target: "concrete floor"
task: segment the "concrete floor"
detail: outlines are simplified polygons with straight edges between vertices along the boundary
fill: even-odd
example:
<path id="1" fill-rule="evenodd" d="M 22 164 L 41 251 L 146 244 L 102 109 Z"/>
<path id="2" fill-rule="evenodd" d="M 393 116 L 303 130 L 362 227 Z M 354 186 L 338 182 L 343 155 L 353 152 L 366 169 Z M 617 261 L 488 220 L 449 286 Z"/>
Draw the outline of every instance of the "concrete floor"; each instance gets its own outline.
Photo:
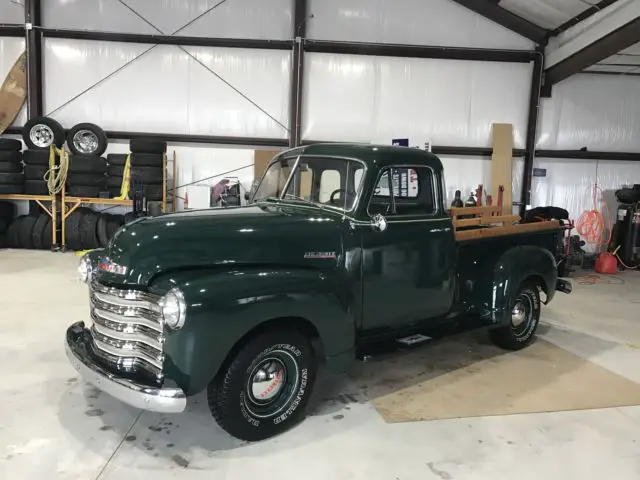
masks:
<path id="1" fill-rule="evenodd" d="M 640 479 L 640 406 L 563 412 L 476 417 L 424 422 L 386 423 L 370 402 L 354 401 L 355 382 L 346 378 L 324 379 L 316 392 L 322 397 L 311 416 L 295 429 L 269 441 L 248 445 L 226 436 L 213 422 L 201 395 L 192 401 L 188 412 L 170 417 L 132 409 L 80 382 L 63 353 L 62 340 L 68 323 L 87 317 L 87 288 L 76 280 L 75 269 L 78 258 L 68 254 L 0 250 L 0 348 L 0 473 L 1 479 L 161 479 L 165 478 L 202 479 L 279 478 L 396 480 L 417 479 L 522 479 Z M 640 384 L 640 318 L 636 312 L 640 303 L 640 273 L 621 274 L 614 283 L 586 285 L 574 282 L 575 292 L 569 296 L 559 295 L 551 306 L 544 308 L 540 337 Z"/>

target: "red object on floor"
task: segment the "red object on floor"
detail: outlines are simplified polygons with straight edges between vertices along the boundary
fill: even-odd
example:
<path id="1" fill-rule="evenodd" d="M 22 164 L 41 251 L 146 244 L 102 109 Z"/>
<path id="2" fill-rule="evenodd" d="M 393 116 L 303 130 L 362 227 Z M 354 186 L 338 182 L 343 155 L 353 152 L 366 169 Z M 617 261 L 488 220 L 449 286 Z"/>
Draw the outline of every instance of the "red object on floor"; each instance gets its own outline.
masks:
<path id="1" fill-rule="evenodd" d="M 606 252 L 599 255 L 595 263 L 595 272 L 602 274 L 617 274 L 617 261 L 615 256 L 610 253 Z"/>

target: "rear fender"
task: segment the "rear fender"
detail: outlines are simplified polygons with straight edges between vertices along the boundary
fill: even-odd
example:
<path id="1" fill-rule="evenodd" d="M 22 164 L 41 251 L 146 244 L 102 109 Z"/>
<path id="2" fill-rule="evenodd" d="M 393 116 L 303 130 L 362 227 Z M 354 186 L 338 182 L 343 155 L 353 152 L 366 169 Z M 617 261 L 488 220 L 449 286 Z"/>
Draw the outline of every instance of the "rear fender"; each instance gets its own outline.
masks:
<path id="1" fill-rule="evenodd" d="M 493 270 L 493 281 L 491 286 L 490 315 L 491 323 L 498 324 L 509 324 L 512 307 L 512 298 L 525 280 L 532 279 L 538 282 L 546 295 L 546 303 L 552 300 L 556 290 L 557 271 L 555 259 L 552 253 L 546 249 L 535 246 L 526 245 L 512 248 L 506 251 L 497 261 Z"/>
<path id="2" fill-rule="evenodd" d="M 231 270 L 199 270 L 168 274 L 154 280 L 151 290 L 163 293 L 176 286 L 183 292 L 187 306 L 187 317 L 184 327 L 177 331 L 168 330 L 165 345 L 165 373 L 190 395 L 201 391 L 214 377 L 235 345 L 246 335 L 261 324 L 270 320 L 281 318 L 301 318 L 311 323 L 320 336 L 327 359 L 336 356 L 353 356 L 355 329 L 350 294 L 352 288 L 326 273 L 307 269 L 280 269 L 248 268 Z"/>

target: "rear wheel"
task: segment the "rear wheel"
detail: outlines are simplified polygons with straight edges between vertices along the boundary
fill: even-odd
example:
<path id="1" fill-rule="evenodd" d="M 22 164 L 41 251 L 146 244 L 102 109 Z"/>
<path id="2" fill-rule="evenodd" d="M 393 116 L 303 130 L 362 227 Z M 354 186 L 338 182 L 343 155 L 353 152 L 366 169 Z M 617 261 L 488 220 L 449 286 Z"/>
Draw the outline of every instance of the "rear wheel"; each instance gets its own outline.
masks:
<path id="1" fill-rule="evenodd" d="M 511 320 L 509 324 L 489 331 L 491 340 L 497 345 L 502 348 L 510 350 L 518 350 L 527 346 L 533 341 L 539 322 L 541 310 L 541 302 L 540 298 L 539 287 L 537 283 L 529 281 L 522 284 L 518 290 L 511 303 Z"/>
<path id="2" fill-rule="evenodd" d="M 305 408 L 309 400 L 315 380 L 317 363 L 310 341 L 304 334 L 295 330 L 283 330 L 279 329 L 261 334 L 249 340 L 235 355 L 208 387 L 208 401 L 210 410 L 217 423 L 227 432 L 233 436 L 246 441 L 256 441 L 265 439 L 283 432 L 299 422 L 304 416 Z"/>

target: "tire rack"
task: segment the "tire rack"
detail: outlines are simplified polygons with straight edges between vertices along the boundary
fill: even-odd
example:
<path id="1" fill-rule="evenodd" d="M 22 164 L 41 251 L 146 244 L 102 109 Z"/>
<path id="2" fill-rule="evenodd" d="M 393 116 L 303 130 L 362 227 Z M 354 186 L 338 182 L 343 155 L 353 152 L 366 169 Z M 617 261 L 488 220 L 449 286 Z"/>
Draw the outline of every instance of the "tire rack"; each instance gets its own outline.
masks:
<path id="1" fill-rule="evenodd" d="M 58 246 L 57 241 L 57 215 L 56 200 L 55 196 L 45 195 L 8 194 L 0 194 L 0 200 L 34 201 L 49 215 L 52 221 L 52 250 L 56 250 Z M 50 209 L 42 202 L 51 202 L 51 207 Z M 63 224 L 63 235 L 62 239 L 64 239 L 64 221 Z"/>
<path id="2" fill-rule="evenodd" d="M 66 188 L 63 188 L 61 192 L 62 217 L 61 238 L 60 247 L 62 251 L 66 251 L 66 234 L 65 227 L 67 218 L 82 204 L 94 204 L 132 206 L 133 204 L 132 200 L 125 199 L 103 198 L 91 198 L 66 196 Z M 71 204 L 67 209 L 67 203 Z"/>
<path id="3" fill-rule="evenodd" d="M 61 190 L 62 221 L 60 249 L 66 252 L 66 219 L 82 204 L 96 204 L 118 206 L 132 206 L 134 201 L 127 199 L 103 198 L 77 197 L 66 196 L 66 186 Z M 167 199 L 167 156 L 165 152 L 163 160 L 163 184 L 162 207 L 163 213 L 166 213 Z M 28 197 L 32 200 L 32 196 L 16 195 L 19 197 Z M 173 201 L 173 208 L 175 211 L 175 198 Z M 175 168 L 175 151 L 174 153 L 174 170 Z M 55 239 L 56 234 L 54 229 L 53 238 Z M 68 203 L 72 205 L 68 209 L 67 206 Z M 51 199 L 45 196 L 44 199 Z M 55 213 L 55 204 L 53 210 Z"/>

